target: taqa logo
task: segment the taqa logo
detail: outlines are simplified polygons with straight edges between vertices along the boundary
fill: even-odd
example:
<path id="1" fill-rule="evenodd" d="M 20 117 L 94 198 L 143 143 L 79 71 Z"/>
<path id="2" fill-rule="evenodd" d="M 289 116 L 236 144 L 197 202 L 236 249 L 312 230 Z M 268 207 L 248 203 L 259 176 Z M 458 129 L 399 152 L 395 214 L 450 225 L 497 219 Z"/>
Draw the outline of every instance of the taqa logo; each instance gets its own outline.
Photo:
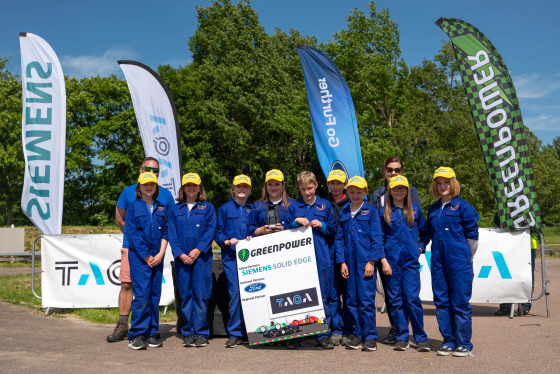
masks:
<path id="1" fill-rule="evenodd" d="M 252 293 L 262 291 L 265 287 L 266 289 L 266 284 L 262 283 L 259 282 L 259 283 L 250 284 L 244 288 L 245 292 Z"/>
<path id="2" fill-rule="evenodd" d="M 238 252 L 238 257 L 242 262 L 246 262 L 249 259 L 250 253 L 248 249 L 243 249 Z"/>
<path id="3" fill-rule="evenodd" d="M 72 261 L 55 261 L 55 270 L 56 270 L 61 272 L 61 286 L 87 286 L 89 279 L 93 278 L 96 286 L 105 286 L 106 284 L 102 269 L 96 261 L 88 261 L 88 267 L 81 263 L 81 268 L 79 261 L 74 260 Z M 120 286 L 119 276 L 121 265 L 121 259 L 111 262 L 105 270 L 107 280 L 112 284 L 116 286 Z M 76 274 L 80 276 L 76 284 Z M 165 277 L 162 276 L 162 283 L 165 283 Z M 82 270 L 79 273 L 78 270 Z"/>

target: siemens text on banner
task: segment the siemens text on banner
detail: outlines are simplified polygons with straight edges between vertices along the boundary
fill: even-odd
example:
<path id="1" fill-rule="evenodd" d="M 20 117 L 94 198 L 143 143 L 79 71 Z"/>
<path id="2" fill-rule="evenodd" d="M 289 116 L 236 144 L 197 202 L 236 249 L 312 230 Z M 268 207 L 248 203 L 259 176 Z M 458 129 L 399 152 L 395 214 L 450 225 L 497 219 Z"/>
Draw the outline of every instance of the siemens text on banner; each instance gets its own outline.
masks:
<path id="1" fill-rule="evenodd" d="M 497 204 L 501 226 L 514 230 L 535 227 L 540 229 L 541 215 L 537 201 L 535 185 L 527 141 L 517 96 L 509 73 L 500 55 L 493 45 L 478 29 L 466 22 L 450 18 L 441 18 L 435 23 L 446 32 L 452 41 L 467 97 L 473 117 Z"/>
<path id="2" fill-rule="evenodd" d="M 36 35 L 29 33 L 20 33 L 23 114 L 22 119 L 22 139 L 25 162 L 25 171 L 21 205 L 23 211 L 42 234 L 60 234 L 62 221 L 64 186 L 66 119 L 66 97 L 64 77 L 58 58 L 48 43 Z"/>
<path id="3" fill-rule="evenodd" d="M 158 179 L 159 185 L 171 191 L 173 195 L 177 196 L 181 180 L 181 152 L 178 125 L 178 118 L 174 102 L 168 89 L 158 75 L 146 65 L 133 61 L 118 61 L 119 65 L 123 71 L 129 88 L 146 156 L 155 158 L 159 160 L 160 175 Z"/>
<path id="4" fill-rule="evenodd" d="M 364 175 L 357 123 L 352 100 L 348 87 L 342 75 L 334 63 L 323 53 L 315 48 L 305 45 L 297 47 L 304 75 L 308 99 L 309 108 L 314 138 L 319 160 L 323 172 L 326 178 L 330 171 L 336 169 L 345 171 L 347 176 Z"/>

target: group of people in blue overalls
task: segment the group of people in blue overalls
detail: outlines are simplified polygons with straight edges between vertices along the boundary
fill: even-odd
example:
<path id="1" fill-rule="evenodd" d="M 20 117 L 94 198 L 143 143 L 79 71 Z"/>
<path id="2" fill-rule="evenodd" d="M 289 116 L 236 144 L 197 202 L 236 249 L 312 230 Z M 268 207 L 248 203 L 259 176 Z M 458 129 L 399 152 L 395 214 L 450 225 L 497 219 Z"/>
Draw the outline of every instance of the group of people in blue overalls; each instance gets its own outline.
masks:
<path id="1" fill-rule="evenodd" d="M 390 333 L 382 342 L 395 345 L 395 350 L 403 351 L 409 348 L 409 322 L 411 326 L 417 350 L 423 352 L 431 351 L 423 325 L 423 310 L 419 295 L 420 289 L 419 257 L 428 242 L 432 240 L 431 273 L 436 314 L 443 340 L 437 355 L 467 356 L 471 353 L 472 313 L 469 303 L 473 278 L 472 260 L 478 241 L 478 215 L 472 206 L 459 197 L 460 186 L 451 167 L 439 167 L 433 176 L 432 193 L 438 200 L 430 207 L 427 220 L 422 213 L 417 192 L 403 175 L 403 163 L 398 157 L 391 157 L 384 162 L 385 184 L 367 201 L 367 182 L 360 175 L 348 179 L 345 172 L 333 169 L 326 180 L 331 194 L 327 200 L 317 196 L 318 181 L 312 172 L 306 171 L 296 176 L 300 197 L 297 201 L 287 197 L 283 172 L 275 169 L 267 171 L 261 197 L 253 204 L 247 202 L 251 192 L 251 179 L 245 175 L 235 176 L 231 189 L 231 200 L 219 208 L 217 214 L 212 204 L 206 201 L 206 193 L 197 173 L 184 174 L 176 205 L 167 206 L 158 200 L 159 188 L 155 174 L 148 172 L 141 173 L 136 188 L 136 200 L 127 209 L 125 231 L 129 241 L 129 259 L 134 298 L 132 305 L 131 327 L 128 333 L 130 349 L 141 349 L 163 345 L 156 334 L 158 330 L 158 309 L 161 287 L 162 261 L 168 242 L 173 253 L 178 288 L 181 298 L 180 309 L 184 324 L 180 331 L 184 347 L 205 347 L 208 343 L 209 333 L 207 307 L 212 288 L 212 243 L 214 239 L 220 247 L 230 295 L 227 348 L 233 348 L 245 341 L 247 336 L 242 313 L 237 274 L 236 246 L 240 240 L 302 226 L 312 228 L 318 275 L 326 319 L 330 332 L 314 336 L 321 349 L 333 349 L 336 344 L 369 352 L 377 349 L 376 307 L 377 271 L 382 279 L 391 325 Z M 266 223 L 267 205 L 278 205 L 279 221 L 273 229 Z M 298 349 L 302 344 L 301 338 L 287 340 L 287 349 Z"/>

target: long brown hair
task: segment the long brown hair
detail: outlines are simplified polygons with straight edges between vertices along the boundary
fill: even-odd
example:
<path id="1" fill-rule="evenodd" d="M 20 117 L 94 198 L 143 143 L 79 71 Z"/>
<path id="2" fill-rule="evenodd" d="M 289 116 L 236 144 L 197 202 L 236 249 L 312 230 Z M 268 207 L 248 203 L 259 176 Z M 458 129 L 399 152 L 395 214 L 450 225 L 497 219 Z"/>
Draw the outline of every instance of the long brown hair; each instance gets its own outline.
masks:
<path id="1" fill-rule="evenodd" d="M 201 182 L 200 185 L 200 190 L 197 196 L 196 201 L 201 202 L 203 202 L 207 200 L 207 196 L 204 188 Z M 185 203 L 187 202 L 187 198 L 184 192 L 184 185 L 182 185 L 179 190 L 178 196 L 175 200 L 178 202 L 182 202 Z"/>
<path id="2" fill-rule="evenodd" d="M 140 189 L 140 183 L 137 183 L 137 185 L 135 189 L 135 193 L 137 198 L 142 198 L 142 195 Z M 158 184 L 156 182 L 156 191 L 153 196 L 154 201 L 157 197 L 158 197 L 160 192 L 160 188 Z"/>
<path id="3" fill-rule="evenodd" d="M 269 201 L 269 196 L 266 187 L 267 187 L 266 182 L 263 186 L 261 197 L 257 202 L 264 201 L 264 202 Z M 287 201 L 288 197 L 287 194 L 285 190 L 285 184 L 283 180 L 282 182 L 281 181 L 282 185 L 283 188 L 281 197 L 282 201 L 286 207 L 289 205 L 288 200 Z"/>
<path id="4" fill-rule="evenodd" d="M 414 211 L 412 205 L 410 194 L 410 189 L 411 188 L 407 187 L 407 196 L 404 203 L 403 214 L 406 222 L 412 227 L 414 227 Z M 388 225 L 390 226 L 392 225 L 390 217 L 391 217 L 391 213 L 393 204 L 393 198 L 390 192 L 391 190 L 389 187 L 387 192 L 388 198 L 385 204 L 384 213 L 384 217 Z M 403 187 L 402 185 L 397 187 Z"/>

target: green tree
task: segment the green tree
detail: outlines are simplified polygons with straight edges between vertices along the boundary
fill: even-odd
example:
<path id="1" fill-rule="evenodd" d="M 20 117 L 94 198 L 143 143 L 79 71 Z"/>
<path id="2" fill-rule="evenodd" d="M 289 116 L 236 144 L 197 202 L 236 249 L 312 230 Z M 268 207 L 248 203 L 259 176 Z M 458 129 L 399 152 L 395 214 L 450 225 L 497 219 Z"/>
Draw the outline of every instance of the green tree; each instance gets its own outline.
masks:
<path id="1" fill-rule="evenodd" d="M 425 208 L 434 201 L 429 189 L 435 169 L 440 166 L 448 166 L 454 169 L 462 186 L 461 196 L 472 204 L 482 218 L 480 225 L 491 225 L 496 206 L 472 117 L 467 101 L 455 57 L 450 42 L 445 42 L 434 60 L 425 60 L 421 66 L 412 67 L 410 77 L 413 88 L 407 92 L 407 106 L 395 133 L 399 150 L 403 150 L 407 164 L 407 170 L 414 184 L 418 186 Z"/>
<path id="2" fill-rule="evenodd" d="M 230 0 L 214 1 L 208 8 L 198 8 L 198 28 L 188 42 L 193 55 L 193 63 L 179 73 L 183 78 L 187 71 L 193 78 L 188 81 L 191 108 L 180 110 L 181 135 L 185 146 L 183 154 L 185 171 L 198 171 L 209 191 L 209 198 L 218 205 L 226 201 L 233 176 L 243 173 L 253 177 L 253 198 L 259 197 L 264 174 L 268 169 L 281 168 L 288 178 L 289 192 L 295 193 L 294 183 L 295 174 L 314 165 L 319 170 L 314 149 L 301 72 L 292 77 L 296 42 L 307 41 L 294 32 L 289 37 L 278 30 L 274 37 L 269 36 L 260 24 L 257 15 L 247 2 L 232 4 Z M 178 102 L 182 102 L 186 95 L 180 94 Z M 288 45 L 280 48 L 285 41 Z"/>
<path id="3" fill-rule="evenodd" d="M 66 150 L 66 179 L 63 223 L 68 224 L 105 224 L 113 222 L 116 202 L 124 187 L 135 182 L 144 153 L 132 106 L 131 100 L 126 82 L 113 76 L 84 78 L 79 81 L 74 78 L 67 79 L 67 118 L 68 124 Z"/>
<path id="4" fill-rule="evenodd" d="M 17 76 L 11 74 L 8 68 L 9 58 L 0 58 L 0 128 L 2 135 L 2 139 L 0 142 L 0 173 L 3 177 L 3 181 L 0 185 L 0 208 L 3 224 L 10 225 L 13 223 L 22 224 L 29 222 L 21 210 L 20 205 L 25 165 L 23 156 L 21 126 L 22 122 L 22 112 L 21 107 L 22 103 L 21 88 L 21 83 L 17 80 Z"/>
<path id="5" fill-rule="evenodd" d="M 353 10 L 348 19 L 347 28 L 334 34 L 334 40 L 323 47 L 332 57 L 345 78 L 351 91 L 357 118 L 364 166 L 367 176 L 375 186 L 383 177 L 381 168 L 383 160 L 391 155 L 399 153 L 393 131 L 398 125 L 400 116 L 406 107 L 406 94 L 409 84 L 407 67 L 401 56 L 398 26 L 390 17 L 388 9 L 378 11 L 374 2 L 369 2 L 367 13 L 358 9 Z"/>

